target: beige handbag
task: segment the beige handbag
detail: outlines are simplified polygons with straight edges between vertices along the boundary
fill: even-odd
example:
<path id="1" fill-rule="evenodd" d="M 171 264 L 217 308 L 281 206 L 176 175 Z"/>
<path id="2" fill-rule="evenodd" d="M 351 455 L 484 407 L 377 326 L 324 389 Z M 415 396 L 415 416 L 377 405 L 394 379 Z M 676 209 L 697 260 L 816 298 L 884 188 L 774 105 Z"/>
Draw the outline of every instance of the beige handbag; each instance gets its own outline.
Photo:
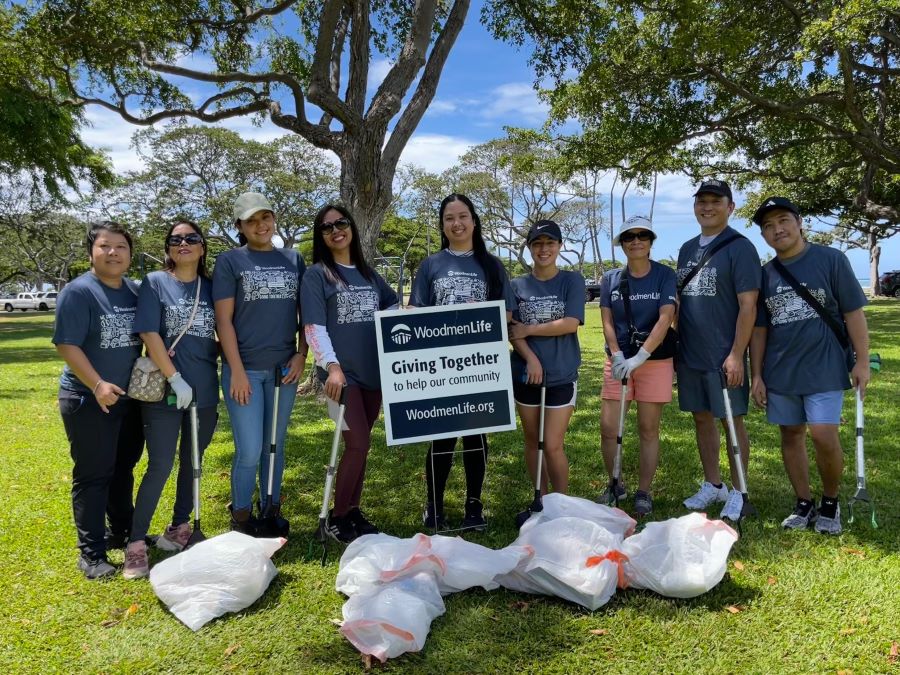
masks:
<path id="1" fill-rule="evenodd" d="M 162 400 L 165 393 L 166 379 L 157 364 L 148 356 L 137 357 L 133 367 L 128 387 L 128 396 L 133 399 L 145 402 L 157 402 Z M 169 349 L 170 356 L 174 355 L 175 347 L 193 323 L 198 308 L 201 282 L 201 278 L 198 274 L 196 295 L 191 315 L 184 327 Z"/>

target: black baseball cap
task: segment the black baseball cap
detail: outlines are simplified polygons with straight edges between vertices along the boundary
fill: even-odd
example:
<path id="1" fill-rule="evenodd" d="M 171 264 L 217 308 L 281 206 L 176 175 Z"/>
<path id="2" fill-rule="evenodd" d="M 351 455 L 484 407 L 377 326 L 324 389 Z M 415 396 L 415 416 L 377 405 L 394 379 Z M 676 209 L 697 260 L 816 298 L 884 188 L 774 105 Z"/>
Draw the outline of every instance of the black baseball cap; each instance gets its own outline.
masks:
<path id="1" fill-rule="evenodd" d="M 695 197 L 702 193 L 710 193 L 726 197 L 731 201 L 733 201 L 732 192 L 730 187 L 727 182 L 716 179 L 707 179 L 702 182 L 693 196 Z"/>
<path id="2" fill-rule="evenodd" d="M 764 217 L 769 212 L 776 209 L 784 209 L 794 214 L 799 218 L 801 214 L 795 204 L 785 197 L 774 196 L 766 199 L 758 208 L 752 217 L 752 221 L 758 225 L 761 225 Z"/>
<path id="3" fill-rule="evenodd" d="M 533 224 L 528 233 L 527 238 L 527 244 L 530 244 L 539 237 L 546 236 L 557 241 L 562 242 L 563 238 L 559 227 L 557 223 L 551 220 L 540 220 Z"/>

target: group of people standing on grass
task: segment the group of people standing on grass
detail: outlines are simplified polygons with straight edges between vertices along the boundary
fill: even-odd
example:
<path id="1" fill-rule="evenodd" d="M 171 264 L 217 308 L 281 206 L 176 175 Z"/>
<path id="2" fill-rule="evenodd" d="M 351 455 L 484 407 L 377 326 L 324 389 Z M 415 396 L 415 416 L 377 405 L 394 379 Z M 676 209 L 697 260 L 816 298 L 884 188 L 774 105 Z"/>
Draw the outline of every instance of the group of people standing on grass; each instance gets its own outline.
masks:
<path id="1" fill-rule="evenodd" d="M 260 514 L 281 516 L 285 434 L 309 348 L 331 410 L 345 403 L 344 451 L 338 467 L 327 533 L 342 543 L 379 530 L 360 510 L 372 429 L 382 404 L 373 313 L 398 307 L 398 296 L 366 261 L 352 214 L 340 204 L 326 204 L 314 217 L 311 267 L 296 251 L 273 246 L 277 214 L 263 194 L 243 193 L 234 203 L 234 224 L 241 246 L 219 255 L 211 277 L 206 265 L 207 243 L 201 228 L 186 219 L 173 223 L 165 237 L 165 270 L 148 274 L 139 288 L 126 275 L 131 261 L 132 239 L 123 225 L 108 221 L 91 225 L 86 242 L 92 268 L 60 292 L 53 340 L 66 364 L 60 380 L 59 405 L 73 460 L 72 502 L 80 552 L 78 566 L 89 580 L 115 574 L 106 549 L 124 546 L 126 579 L 148 574 L 147 532 L 177 454 L 179 463 L 172 521 L 154 543 L 164 550 L 182 550 L 191 536 L 191 442 L 189 405 L 197 406 L 199 452 L 209 445 L 216 427 L 220 385 L 230 420 L 235 449 L 231 472 L 231 528 L 256 535 Z M 742 494 L 725 486 L 719 474 L 719 433 L 715 420 L 723 418 L 722 380 L 726 383 L 745 462 L 750 450 L 744 423 L 751 383 L 744 356 L 751 345 L 753 397 L 782 429 L 783 453 L 798 504 L 784 527 L 815 525 L 823 532 L 840 532 L 837 491 L 842 465 L 837 431 L 843 390 L 850 386 L 843 354 L 823 321 L 799 302 L 771 262 L 761 269 L 754 245 L 726 225 L 734 205 L 727 183 L 711 180 L 700 184 L 693 205 L 702 233 L 681 247 L 677 272 L 649 258 L 656 235 L 646 217 L 628 219 L 615 238 L 627 258 L 625 266 L 603 275 L 600 306 L 607 353 L 603 377 L 601 424 L 603 460 L 611 477 L 623 382 L 630 401 L 637 401 L 640 456 L 633 511 L 644 517 L 652 512 L 651 486 L 659 459 L 659 429 L 663 406 L 672 399 L 676 341 L 680 409 L 692 412 L 705 479 L 699 491 L 683 503 L 701 510 L 723 501 L 722 517 L 739 519 Z M 500 260 L 487 251 L 475 205 L 464 195 L 451 194 L 440 205 L 441 250 L 423 260 L 414 278 L 409 306 L 420 307 L 497 300 L 505 302 L 512 353 L 513 393 L 524 434 L 526 467 L 536 482 L 541 393 L 544 387 L 544 490 L 568 491 L 569 472 L 563 440 L 576 404 L 581 356 L 577 333 L 585 318 L 584 277 L 557 267 L 564 236 L 555 221 L 534 222 L 526 237 L 533 271 L 510 281 Z M 805 242 L 798 211 L 788 200 L 769 199 L 753 216 L 780 261 L 797 272 L 830 314 L 844 322 L 857 357 L 851 382 L 863 392 L 868 379 L 868 341 L 862 307 L 866 301 L 842 253 Z M 425 457 L 426 491 L 423 525 L 437 530 L 448 527 L 443 496 L 459 439 L 433 440 Z M 466 492 L 461 529 L 485 529 L 482 496 L 488 452 L 486 434 L 462 437 Z M 168 382 L 163 401 L 140 403 L 126 395 L 132 368 L 143 349 Z M 825 493 L 818 509 L 810 496 L 804 431 L 809 424 Z M 147 441 L 148 464 L 133 503 L 133 470 Z M 600 500 L 616 503 L 625 496 L 625 485 L 618 481 Z M 271 496 L 267 484 L 274 418 L 275 450 Z"/>

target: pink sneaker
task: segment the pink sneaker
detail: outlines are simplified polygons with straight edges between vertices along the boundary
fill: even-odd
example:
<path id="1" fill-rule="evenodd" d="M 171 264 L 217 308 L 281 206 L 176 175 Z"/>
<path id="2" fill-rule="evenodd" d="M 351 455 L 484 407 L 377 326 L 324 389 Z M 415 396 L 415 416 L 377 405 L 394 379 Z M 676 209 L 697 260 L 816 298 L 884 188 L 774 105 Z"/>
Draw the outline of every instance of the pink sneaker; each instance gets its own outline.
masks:
<path id="1" fill-rule="evenodd" d="M 146 544 L 144 541 L 137 541 L 128 543 L 125 552 L 125 563 L 123 571 L 123 578 L 128 579 L 134 579 L 144 577 L 149 574 L 149 565 Z"/>
<path id="2" fill-rule="evenodd" d="M 192 533 L 192 529 L 190 523 L 183 523 L 175 527 L 169 525 L 161 536 L 159 536 L 156 542 L 156 546 L 161 549 L 167 551 L 182 551 L 186 545 Z"/>

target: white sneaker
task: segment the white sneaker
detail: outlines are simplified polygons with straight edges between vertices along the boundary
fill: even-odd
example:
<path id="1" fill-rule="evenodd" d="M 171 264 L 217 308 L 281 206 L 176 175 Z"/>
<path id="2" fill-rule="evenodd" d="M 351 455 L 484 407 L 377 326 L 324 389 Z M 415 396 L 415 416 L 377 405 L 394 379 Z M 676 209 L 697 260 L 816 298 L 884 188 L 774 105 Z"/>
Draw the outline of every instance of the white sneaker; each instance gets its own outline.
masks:
<path id="1" fill-rule="evenodd" d="M 834 518 L 829 518 L 822 515 L 820 510 L 819 514 L 815 523 L 815 531 L 819 533 L 835 535 L 841 534 L 842 528 L 840 509 L 839 504 L 836 509 L 835 516 Z"/>
<path id="2" fill-rule="evenodd" d="M 728 498 L 720 514 L 720 520 L 729 520 L 736 523 L 740 520 L 744 504 L 744 499 L 743 494 L 736 489 L 732 489 L 728 495 Z"/>
<path id="3" fill-rule="evenodd" d="M 706 509 L 711 505 L 717 502 L 726 502 L 729 496 L 728 488 L 723 483 L 721 487 L 717 488 L 708 481 L 704 481 L 697 493 L 684 500 L 683 504 L 687 508 L 693 510 L 702 510 Z"/>

